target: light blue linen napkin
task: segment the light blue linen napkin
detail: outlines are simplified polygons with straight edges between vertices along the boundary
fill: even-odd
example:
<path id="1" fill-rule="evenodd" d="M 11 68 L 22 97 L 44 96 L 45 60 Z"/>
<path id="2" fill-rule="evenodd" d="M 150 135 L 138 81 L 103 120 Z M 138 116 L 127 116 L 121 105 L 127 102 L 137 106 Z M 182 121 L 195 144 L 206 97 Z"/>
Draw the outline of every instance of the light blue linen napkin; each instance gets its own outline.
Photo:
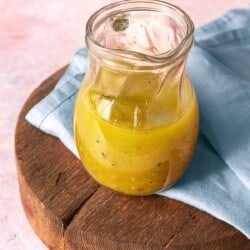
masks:
<path id="1" fill-rule="evenodd" d="M 195 35 L 195 44 L 190 53 L 187 65 L 188 72 L 195 87 L 198 98 L 200 109 L 201 130 L 195 154 L 191 164 L 182 179 L 170 189 L 163 191 L 159 195 L 179 200 L 196 207 L 232 225 L 250 238 L 250 8 L 243 8 L 230 11 L 220 18 L 196 30 Z M 73 58 L 69 67 L 52 92 L 32 108 L 25 118 L 32 124 L 43 131 L 59 138 L 66 147 L 78 157 L 73 139 L 72 124 L 74 103 L 77 92 L 87 66 L 87 49 L 80 49 Z"/>

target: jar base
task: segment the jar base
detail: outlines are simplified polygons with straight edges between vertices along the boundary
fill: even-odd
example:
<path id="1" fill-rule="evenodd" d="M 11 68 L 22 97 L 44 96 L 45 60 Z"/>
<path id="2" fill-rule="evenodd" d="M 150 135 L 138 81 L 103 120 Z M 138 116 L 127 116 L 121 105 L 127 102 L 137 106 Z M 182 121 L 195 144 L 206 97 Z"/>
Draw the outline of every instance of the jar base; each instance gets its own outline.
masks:
<path id="1" fill-rule="evenodd" d="M 183 175 L 182 174 L 179 178 L 173 181 L 168 185 L 157 191 L 145 193 L 131 193 L 114 189 L 106 185 L 101 183 L 96 180 L 91 176 L 92 179 L 101 186 L 106 188 L 110 190 L 115 193 L 127 196 L 139 197 L 148 196 L 154 195 L 164 191 L 171 188 L 172 187 L 178 182 L 179 182 Z"/>

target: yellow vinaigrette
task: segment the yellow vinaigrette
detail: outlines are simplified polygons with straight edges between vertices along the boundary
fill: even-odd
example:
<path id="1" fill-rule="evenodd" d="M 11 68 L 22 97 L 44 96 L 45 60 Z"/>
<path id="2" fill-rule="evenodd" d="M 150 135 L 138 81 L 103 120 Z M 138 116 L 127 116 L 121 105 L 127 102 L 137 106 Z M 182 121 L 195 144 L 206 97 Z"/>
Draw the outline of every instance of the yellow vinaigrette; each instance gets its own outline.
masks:
<path id="1" fill-rule="evenodd" d="M 101 184 L 119 192 L 132 195 L 142 195 L 151 194 L 173 184 L 182 176 L 192 157 L 194 150 L 198 132 L 198 108 L 196 98 L 193 90 L 190 81 L 185 81 L 182 91 L 186 94 L 183 98 L 186 102 L 180 101 L 178 84 L 172 85 L 177 87 L 172 88 L 170 83 L 166 93 L 172 97 L 165 100 L 164 105 L 157 104 L 148 96 L 142 96 L 130 94 L 116 97 L 111 95 L 105 95 L 103 90 L 98 92 L 99 86 L 97 83 L 85 87 L 85 84 L 80 90 L 76 101 L 75 112 L 75 122 L 74 126 L 76 144 L 81 159 L 86 169 L 95 180 Z M 159 112 L 166 107 L 167 120 L 166 125 L 156 126 L 155 121 Z M 134 78 L 135 83 L 141 80 Z M 144 78 L 141 74 L 136 77 Z M 155 81 L 151 84 L 157 84 Z M 149 114 L 146 112 L 150 110 Z"/>

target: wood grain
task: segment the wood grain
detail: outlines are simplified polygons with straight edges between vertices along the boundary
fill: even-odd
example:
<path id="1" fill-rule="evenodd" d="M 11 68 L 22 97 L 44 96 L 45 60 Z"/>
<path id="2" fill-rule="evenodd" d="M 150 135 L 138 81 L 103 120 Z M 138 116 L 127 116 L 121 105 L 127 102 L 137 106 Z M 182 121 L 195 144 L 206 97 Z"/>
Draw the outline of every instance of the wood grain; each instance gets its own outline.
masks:
<path id="1" fill-rule="evenodd" d="M 183 203 L 154 195 L 146 197 L 130 197 L 118 194 L 96 184 L 84 169 L 79 161 L 55 138 L 45 134 L 27 123 L 24 118 L 29 109 L 46 95 L 54 86 L 65 70 L 64 67 L 41 84 L 30 96 L 26 102 L 21 112 L 17 123 L 15 141 L 17 166 L 21 198 L 26 215 L 32 226 L 43 242 L 51 249 L 133 249 L 137 250 L 146 249 L 250 249 L 250 243 L 246 237 L 229 225 L 209 215 Z"/>

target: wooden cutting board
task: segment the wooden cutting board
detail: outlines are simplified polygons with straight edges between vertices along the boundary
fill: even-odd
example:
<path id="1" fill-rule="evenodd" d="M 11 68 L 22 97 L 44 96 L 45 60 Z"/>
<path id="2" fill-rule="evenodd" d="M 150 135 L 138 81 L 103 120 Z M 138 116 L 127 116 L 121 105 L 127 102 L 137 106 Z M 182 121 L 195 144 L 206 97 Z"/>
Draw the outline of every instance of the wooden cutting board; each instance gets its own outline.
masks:
<path id="1" fill-rule="evenodd" d="M 63 68 L 43 82 L 30 96 L 23 107 L 17 123 L 15 139 L 16 157 L 21 198 L 25 212 L 30 223 L 35 231 L 44 243 L 51 249 L 102 249 L 107 250 L 118 249 L 131 250 L 150 249 L 154 250 L 163 249 L 250 249 L 250 243 L 244 235 L 229 225 L 207 214 L 181 202 L 154 195 L 146 197 L 130 197 L 118 194 L 96 184 L 84 169 L 80 161 L 73 156 L 62 144 L 59 140 L 44 133 L 35 128 L 25 121 L 25 115 L 31 107 L 49 93 L 65 70 Z"/>

